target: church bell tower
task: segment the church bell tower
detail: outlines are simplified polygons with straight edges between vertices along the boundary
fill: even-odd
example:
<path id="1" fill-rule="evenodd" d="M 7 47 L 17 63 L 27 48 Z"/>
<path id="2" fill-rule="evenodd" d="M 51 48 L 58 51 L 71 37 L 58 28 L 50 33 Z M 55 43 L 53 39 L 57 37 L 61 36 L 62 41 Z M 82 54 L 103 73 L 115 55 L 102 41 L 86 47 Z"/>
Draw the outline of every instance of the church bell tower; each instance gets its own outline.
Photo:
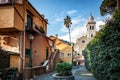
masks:
<path id="1" fill-rule="evenodd" d="M 90 14 L 86 27 L 87 27 L 87 38 L 92 39 L 96 34 L 96 22 L 94 20 L 94 16 L 93 18 L 92 14 Z"/>

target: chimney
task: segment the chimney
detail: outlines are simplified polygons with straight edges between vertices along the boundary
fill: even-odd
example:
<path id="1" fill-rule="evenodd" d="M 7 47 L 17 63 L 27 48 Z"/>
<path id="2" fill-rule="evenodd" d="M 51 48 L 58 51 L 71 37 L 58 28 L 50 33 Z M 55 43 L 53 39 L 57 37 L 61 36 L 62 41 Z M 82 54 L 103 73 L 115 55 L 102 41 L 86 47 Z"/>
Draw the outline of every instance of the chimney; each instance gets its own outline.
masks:
<path id="1" fill-rule="evenodd" d="M 58 34 L 56 34 L 56 38 L 58 38 Z"/>

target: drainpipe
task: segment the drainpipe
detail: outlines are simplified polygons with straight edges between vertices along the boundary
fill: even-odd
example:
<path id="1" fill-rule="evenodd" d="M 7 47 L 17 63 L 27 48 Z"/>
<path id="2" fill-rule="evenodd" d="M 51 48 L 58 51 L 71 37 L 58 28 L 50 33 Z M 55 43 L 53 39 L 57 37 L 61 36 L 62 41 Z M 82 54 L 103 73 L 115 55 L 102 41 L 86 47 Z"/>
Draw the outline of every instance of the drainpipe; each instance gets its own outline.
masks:
<path id="1" fill-rule="evenodd" d="M 24 66 L 25 62 L 25 39 L 26 31 L 25 33 L 26 21 L 26 15 L 25 17 L 26 13 L 26 5 L 28 1 L 29 0 L 26 0 L 23 5 L 24 5 L 24 24 L 23 22 L 24 26 L 23 39 L 23 57 L 22 55 L 23 59 L 22 66 L 23 71 L 22 69 L 23 76 L 23 80 L 24 80 L 25 74 L 24 75 L 25 64 Z"/>
<path id="2" fill-rule="evenodd" d="M 18 50 L 20 53 L 20 31 L 18 34 Z"/>

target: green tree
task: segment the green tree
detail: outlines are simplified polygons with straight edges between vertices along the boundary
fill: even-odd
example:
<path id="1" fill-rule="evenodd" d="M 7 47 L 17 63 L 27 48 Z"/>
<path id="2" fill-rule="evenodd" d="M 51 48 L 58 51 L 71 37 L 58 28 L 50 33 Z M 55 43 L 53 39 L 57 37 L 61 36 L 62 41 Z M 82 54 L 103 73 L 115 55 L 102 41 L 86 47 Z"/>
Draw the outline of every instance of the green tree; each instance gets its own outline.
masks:
<path id="1" fill-rule="evenodd" d="M 104 25 L 104 26 L 97 34 L 93 39 L 87 46 L 85 50 L 85 63 L 88 69 L 90 69 L 95 77 L 98 79 L 96 80 L 120 80 L 120 44 L 119 46 L 120 42 L 120 10 L 115 10 L 115 11 L 112 18 L 110 22 Z"/>
<path id="2" fill-rule="evenodd" d="M 120 0 L 117 0 L 117 8 L 120 9 Z"/>
<path id="3" fill-rule="evenodd" d="M 117 2 L 118 1 L 119 3 L 119 0 L 104 0 L 103 1 L 100 7 L 100 12 L 102 16 L 106 15 L 107 13 L 112 14 L 114 11 L 117 5 L 116 6 Z"/>

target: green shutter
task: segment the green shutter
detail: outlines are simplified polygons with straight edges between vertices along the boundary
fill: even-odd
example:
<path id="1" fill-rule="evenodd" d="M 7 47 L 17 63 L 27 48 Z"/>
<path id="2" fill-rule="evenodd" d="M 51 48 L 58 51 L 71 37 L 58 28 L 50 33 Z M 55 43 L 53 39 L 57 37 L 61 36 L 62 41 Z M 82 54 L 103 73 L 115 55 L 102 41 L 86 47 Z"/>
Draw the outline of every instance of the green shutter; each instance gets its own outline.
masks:
<path id="1" fill-rule="evenodd" d="M 31 56 L 30 55 L 30 49 L 25 49 L 25 55 Z"/>

